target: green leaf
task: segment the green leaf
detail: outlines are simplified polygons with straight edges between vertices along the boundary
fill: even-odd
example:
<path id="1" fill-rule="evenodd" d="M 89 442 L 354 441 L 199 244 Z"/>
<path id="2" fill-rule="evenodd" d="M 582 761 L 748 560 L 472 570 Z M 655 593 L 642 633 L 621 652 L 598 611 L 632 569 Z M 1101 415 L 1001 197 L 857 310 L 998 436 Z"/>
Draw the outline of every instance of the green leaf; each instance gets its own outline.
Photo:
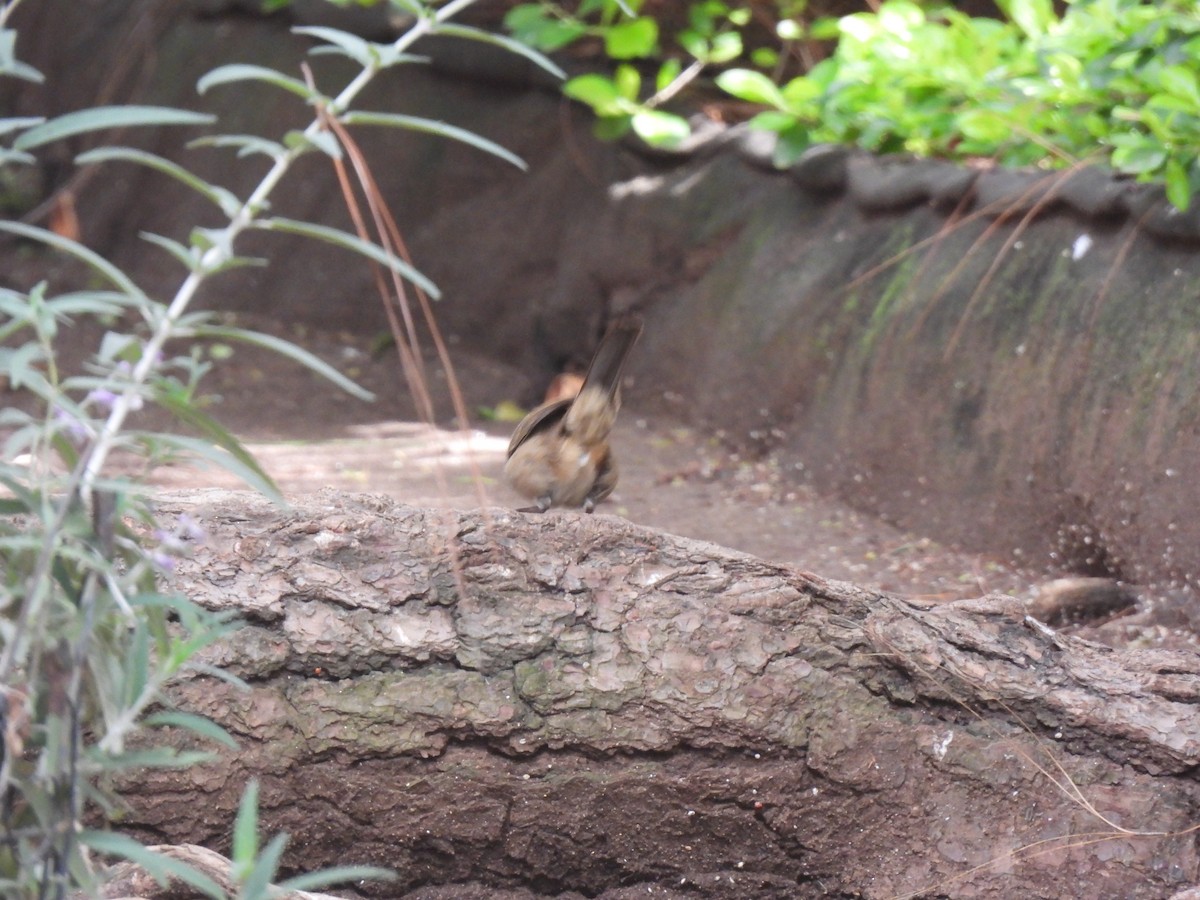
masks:
<path id="1" fill-rule="evenodd" d="M 196 139 L 188 143 L 188 147 L 206 146 L 221 147 L 231 146 L 238 148 L 238 157 L 243 157 L 255 153 L 260 153 L 274 159 L 284 156 L 287 152 L 287 148 L 280 143 L 252 135 L 214 135 Z"/>
<path id="2" fill-rule="evenodd" d="M 177 860 L 151 850 L 126 835 L 108 832 L 85 830 L 78 835 L 80 842 L 98 853 L 121 857 L 139 865 L 155 878 L 159 885 L 165 888 L 172 879 L 178 879 L 213 900 L 227 900 L 224 890 L 209 876 Z"/>
<path id="3" fill-rule="evenodd" d="M 191 248 L 187 247 L 176 241 L 167 237 L 147 232 L 140 232 L 139 237 L 165 250 L 189 271 L 197 271 L 200 266 L 200 260 L 198 254 Z"/>
<path id="4" fill-rule="evenodd" d="M 150 303 L 149 299 L 133 281 L 114 265 L 102 257 L 76 241 L 58 235 L 50 231 L 14 221 L 0 220 L 0 231 L 5 231 L 40 242 L 69 254 L 86 263 L 138 303 Z"/>
<path id="5" fill-rule="evenodd" d="M 147 767 L 183 769 L 213 761 L 215 757 L 213 753 L 196 751 L 180 751 L 167 747 L 152 747 L 138 750 L 132 750 L 117 754 L 106 754 L 96 753 L 89 757 L 91 764 L 104 771 L 118 771 Z"/>
<path id="6" fill-rule="evenodd" d="M 0 75 L 7 75 L 36 83 L 44 82 L 44 76 L 36 69 L 16 59 L 15 46 L 17 37 L 17 33 L 14 29 L 0 28 Z"/>
<path id="7" fill-rule="evenodd" d="M 436 26 L 435 33 L 443 34 L 486 43 L 503 48 L 526 58 L 556 78 L 562 80 L 566 78 L 566 73 L 548 57 L 520 41 L 481 29 L 453 23 L 443 23 Z M 572 29 L 577 32 L 576 36 L 582 33 L 582 29 Z"/>
<path id="8" fill-rule="evenodd" d="M 1191 68 L 1181 65 L 1166 66 L 1158 72 L 1159 82 L 1171 94 L 1187 101 L 1194 112 L 1200 105 L 1200 82 L 1195 71 Z"/>
<path id="9" fill-rule="evenodd" d="M 1171 158 L 1166 162 L 1164 177 L 1167 198 L 1172 205 L 1181 211 L 1186 211 L 1190 205 L 1193 191 L 1187 171 L 1183 164 L 1176 158 Z"/>
<path id="10" fill-rule="evenodd" d="M 130 105 L 97 107 L 65 114 L 47 121 L 22 133 L 12 144 L 16 150 L 28 150 L 58 140 L 79 134 L 101 130 L 107 130 L 138 126 L 184 125 L 207 125 L 216 121 L 215 116 L 189 111 L 164 107 Z"/>
<path id="11" fill-rule="evenodd" d="M 749 120 L 747 124 L 749 128 L 756 130 L 762 130 L 779 132 L 792 127 L 796 122 L 796 118 L 789 113 L 773 110 L 769 110 L 758 114 Z"/>
<path id="12" fill-rule="evenodd" d="M 598 117 L 593 124 L 593 132 L 598 139 L 604 141 L 614 141 L 628 134 L 631 129 L 632 115 L 628 114 L 615 115 Z"/>
<path id="13" fill-rule="evenodd" d="M 1112 166 L 1123 172 L 1137 175 L 1158 171 L 1166 163 L 1167 153 L 1161 142 L 1143 134 L 1117 134 L 1110 139 L 1114 147 L 1111 158 Z"/>
<path id="14" fill-rule="evenodd" d="M 587 28 L 583 23 L 573 19 L 564 20 L 553 15 L 539 4 L 521 4 L 512 8 L 504 17 L 504 25 L 515 37 L 518 41 L 547 52 L 552 52 L 568 45 L 587 33 Z M 580 16 L 585 15 L 581 9 Z"/>
<path id="15" fill-rule="evenodd" d="M 197 90 L 201 95 L 216 86 L 244 81 L 261 81 L 280 88 L 301 97 L 307 101 L 314 102 L 324 99 L 320 93 L 310 89 L 304 82 L 267 67 L 249 64 L 236 63 L 221 66 L 209 72 L 200 78 L 197 84 Z"/>
<path id="16" fill-rule="evenodd" d="M 131 162 L 149 167 L 168 175 L 188 186 L 212 202 L 227 216 L 231 218 L 237 213 L 241 206 L 240 200 L 229 190 L 205 181 L 177 163 L 146 151 L 125 147 L 101 147 L 76 156 L 76 162 L 81 165 L 93 164 L 113 160 Z"/>
<path id="17" fill-rule="evenodd" d="M 137 302 L 125 294 L 113 291 L 91 290 L 83 290 L 61 294 L 48 301 L 47 305 L 57 318 L 64 318 L 77 315 L 106 316 L 116 316 Z"/>
<path id="18" fill-rule="evenodd" d="M 303 144 L 324 153 L 332 159 L 343 159 L 342 147 L 336 135 L 328 131 L 320 130 L 311 132 L 295 130 L 289 132 L 285 137 L 285 143 L 289 146 L 294 148 Z"/>
<path id="19" fill-rule="evenodd" d="M 356 35 L 337 29 L 319 26 L 300 26 L 291 28 L 292 33 L 314 37 L 336 48 L 365 68 L 372 68 L 380 63 L 380 54 L 377 46 Z"/>
<path id="20" fill-rule="evenodd" d="M 777 168 L 785 169 L 794 164 L 811 144 L 811 135 L 804 123 L 796 122 L 790 127 L 779 131 L 776 145 L 773 155 L 773 163 Z"/>
<path id="21" fill-rule="evenodd" d="M 736 32 L 726 32 L 716 35 L 711 42 L 707 62 L 719 65 L 729 62 L 741 56 L 743 49 L 742 36 Z"/>
<path id="22" fill-rule="evenodd" d="M 354 111 L 344 115 L 341 120 L 348 124 L 381 125 L 428 133 L 464 143 L 505 160 L 523 171 L 527 169 L 526 163 L 519 157 L 497 144 L 479 136 L 468 130 L 439 121 L 401 114 Z"/>
<path id="23" fill-rule="evenodd" d="M 145 717 L 144 724 L 151 727 L 176 727 L 188 729 L 199 736 L 234 749 L 238 748 L 237 742 L 225 729 L 206 717 L 179 711 L 163 711 Z"/>
<path id="24" fill-rule="evenodd" d="M 641 76 L 639 72 L 634 66 L 627 64 L 621 64 L 616 67 L 613 80 L 619 94 L 623 98 L 633 103 L 637 102 L 641 87 Z"/>
<path id="25" fill-rule="evenodd" d="M 671 85 L 680 74 L 682 70 L 682 65 L 679 59 L 671 58 L 663 62 L 658 71 L 655 80 L 655 89 L 656 93 L 661 92 Z"/>
<path id="26" fill-rule="evenodd" d="M 44 117 L 14 117 L 0 119 L 0 136 L 28 128 L 39 124 L 45 121 Z"/>
<path id="27" fill-rule="evenodd" d="M 611 26 L 604 34 L 606 52 L 610 58 L 619 60 L 649 57 L 655 50 L 658 39 L 658 23 L 653 19 L 643 17 Z"/>
<path id="28" fill-rule="evenodd" d="M 988 145 L 995 146 L 1012 137 L 1013 129 L 1006 119 L 994 111 L 982 108 L 971 108 L 957 117 L 957 124 L 963 136 L 973 141 Z"/>
<path id="29" fill-rule="evenodd" d="M 253 226 L 268 231 L 280 231 L 290 234 L 299 234 L 355 252 L 387 267 L 400 276 L 409 280 L 435 300 L 442 295 L 435 284 L 395 254 L 389 253 L 381 247 L 352 234 L 324 225 L 276 216 L 269 219 L 259 219 Z"/>
<path id="30" fill-rule="evenodd" d="M 255 859 L 258 854 L 258 796 L 259 790 L 258 781 L 252 778 L 248 782 L 243 792 L 235 822 L 232 840 L 231 856 L 240 880 L 244 879 L 252 869 Z"/>
<path id="31" fill-rule="evenodd" d="M 247 900 L 268 900 L 271 883 L 277 873 L 281 857 L 289 837 L 281 833 L 274 836 L 263 850 L 243 883 L 241 897 Z"/>
<path id="32" fill-rule="evenodd" d="M 823 89 L 813 78 L 805 76 L 798 76 L 788 81 L 781 90 L 787 109 L 797 112 L 806 107 L 813 101 L 821 96 Z"/>
<path id="33" fill-rule="evenodd" d="M 398 875 L 392 870 L 370 866 L 339 866 L 298 876 L 280 882 L 279 887 L 291 891 L 310 891 L 352 882 L 365 881 L 395 881 Z"/>
<path id="34" fill-rule="evenodd" d="M 0 166 L 11 165 L 32 165 L 37 163 L 37 158 L 31 154 L 27 153 L 14 151 L 9 149 L 0 147 Z"/>
<path id="35" fill-rule="evenodd" d="M 687 120 L 677 115 L 657 110 L 642 110 L 632 115 L 632 129 L 649 145 L 659 147 L 675 147 L 691 135 L 691 130 Z"/>
<path id="36" fill-rule="evenodd" d="M 772 106 L 783 110 L 787 105 L 783 95 L 775 84 L 766 76 L 759 72 L 747 69 L 731 69 L 722 73 L 715 79 L 718 86 L 727 93 L 739 99 L 749 102 Z"/>
<path id="37" fill-rule="evenodd" d="M 187 329 L 183 336 L 208 339 L 238 341 L 267 349 L 293 360 L 357 398 L 369 402 L 375 400 L 375 395 L 360 386 L 312 353 L 297 345 L 271 335 L 229 326 L 201 324 Z"/>
<path id="38" fill-rule="evenodd" d="M 200 433 L 204 439 L 165 434 L 155 435 L 155 439 L 188 451 L 204 459 L 214 462 L 237 476 L 274 501 L 281 502 L 282 496 L 271 478 L 236 438 L 213 419 L 196 408 L 184 396 L 168 390 L 156 390 L 154 400 L 163 408 L 174 415 L 179 421 Z"/>
<path id="39" fill-rule="evenodd" d="M 620 108 L 619 103 L 622 98 L 613 81 L 598 74 L 587 74 L 570 79 L 563 87 L 563 94 L 590 106 L 600 115 L 618 112 Z"/>
<path id="40" fill-rule="evenodd" d="M 813 40 L 826 41 L 836 40 L 840 34 L 839 20 L 834 17 L 821 17 L 814 20 L 811 24 L 808 32 Z"/>
<path id="41" fill-rule="evenodd" d="M 997 0 L 997 4 L 1006 15 L 1029 37 L 1038 37 L 1045 34 L 1056 20 L 1052 0 Z"/>

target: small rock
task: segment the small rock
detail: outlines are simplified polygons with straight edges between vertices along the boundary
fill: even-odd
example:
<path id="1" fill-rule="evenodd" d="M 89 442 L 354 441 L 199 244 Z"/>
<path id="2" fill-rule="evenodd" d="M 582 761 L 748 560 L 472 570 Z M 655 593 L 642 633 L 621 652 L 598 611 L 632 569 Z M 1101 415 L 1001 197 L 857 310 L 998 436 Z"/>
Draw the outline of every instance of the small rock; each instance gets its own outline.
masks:
<path id="1" fill-rule="evenodd" d="M 1061 178 L 1060 174 L 1023 170 L 995 169 L 981 173 L 975 181 L 976 207 L 992 217 L 1007 215 L 1022 215 L 1043 203 L 1042 212 L 1048 212 L 1060 201 L 1057 196 L 1048 199 L 1048 195 L 1055 189 L 1057 179 Z"/>
<path id="2" fill-rule="evenodd" d="M 1092 165 L 1078 170 L 1065 176 L 1058 190 L 1058 195 L 1067 205 L 1080 214 L 1097 218 L 1109 218 L 1125 213 L 1123 198 L 1134 184 L 1126 177 L 1119 175 L 1106 167 Z"/>
<path id="3" fill-rule="evenodd" d="M 789 174 L 803 188 L 820 193 L 835 193 L 846 189 L 848 162 L 854 152 L 851 148 L 838 144 L 822 144 L 812 146 L 802 154 L 795 164 L 790 167 Z"/>

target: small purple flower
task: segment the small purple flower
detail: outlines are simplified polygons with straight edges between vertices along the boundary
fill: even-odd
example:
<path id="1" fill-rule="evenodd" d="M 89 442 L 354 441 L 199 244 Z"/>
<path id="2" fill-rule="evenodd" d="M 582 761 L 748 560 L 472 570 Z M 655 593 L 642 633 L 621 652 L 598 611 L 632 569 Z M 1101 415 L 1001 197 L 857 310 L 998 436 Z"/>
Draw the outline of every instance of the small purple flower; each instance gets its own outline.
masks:
<path id="1" fill-rule="evenodd" d="M 95 388 L 85 397 L 85 402 L 94 403 L 106 410 L 110 412 L 115 405 L 117 400 L 117 394 L 106 388 Z"/>
<path id="2" fill-rule="evenodd" d="M 94 435 L 89 425 L 70 412 L 56 406 L 54 410 L 54 419 L 61 424 L 67 436 L 72 440 L 82 444 Z"/>
<path id="3" fill-rule="evenodd" d="M 151 563 L 158 569 L 165 574 L 173 573 L 177 564 L 176 558 L 172 555 L 161 550 L 158 550 L 149 552 L 148 557 Z"/>
<path id="4" fill-rule="evenodd" d="M 177 534 L 184 540 L 200 543 L 204 542 L 207 538 L 206 532 L 199 522 L 189 515 L 185 513 L 181 513 L 177 518 L 176 529 Z"/>
<path id="5" fill-rule="evenodd" d="M 117 401 L 119 395 L 107 388 L 102 387 L 91 390 L 84 401 L 94 403 L 106 411 L 111 412 Z M 134 411 L 143 408 L 143 401 L 140 395 L 135 394 L 130 397 L 129 410 Z"/>

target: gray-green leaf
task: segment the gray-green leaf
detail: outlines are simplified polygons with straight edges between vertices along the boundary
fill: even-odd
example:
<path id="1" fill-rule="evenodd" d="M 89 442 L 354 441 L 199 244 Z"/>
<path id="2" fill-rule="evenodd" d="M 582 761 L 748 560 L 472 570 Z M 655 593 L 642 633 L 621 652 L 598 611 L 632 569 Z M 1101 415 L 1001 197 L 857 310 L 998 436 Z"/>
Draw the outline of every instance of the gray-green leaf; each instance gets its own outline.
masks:
<path id="1" fill-rule="evenodd" d="M 72 112 L 54 118 L 24 132 L 14 141 L 13 148 L 20 150 L 27 150 L 77 134 L 137 126 L 190 125 L 207 125 L 216 121 L 213 115 L 166 107 L 128 105 L 98 107 Z"/>
<path id="2" fill-rule="evenodd" d="M 199 324 L 186 330 L 186 337 L 239 341 L 267 349 L 295 361 L 359 399 L 370 402 L 374 400 L 374 394 L 363 388 L 312 353 L 293 343 L 267 334 L 229 326 Z"/>
<path id="3" fill-rule="evenodd" d="M 527 169 L 527 165 L 522 159 L 501 146 L 477 135 L 465 129 L 435 120 L 401 114 L 359 111 L 345 113 L 341 120 L 347 124 L 380 125 L 402 128 L 441 136 L 468 144 L 505 160 L 523 171 Z"/>
<path id="4" fill-rule="evenodd" d="M 302 81 L 267 67 L 249 64 L 236 63 L 221 66 L 209 72 L 200 78 L 197 84 L 197 91 L 202 95 L 215 86 L 249 80 L 266 82 L 310 101 L 321 99 L 321 95 L 311 89 Z"/>
<path id="5" fill-rule="evenodd" d="M 197 176 L 179 164 L 152 153 L 128 147 L 102 147 L 81 154 L 76 158 L 76 162 L 83 165 L 115 160 L 125 161 L 143 165 L 164 173 L 187 185 L 218 206 L 225 215 L 232 218 L 240 208 L 241 203 L 233 193 L 222 187 L 212 184 Z"/>
<path id="6" fill-rule="evenodd" d="M 313 223 L 281 217 L 273 217 L 256 221 L 254 226 L 262 229 L 297 234 L 313 238 L 354 251 L 389 268 L 419 287 L 434 299 L 440 298 L 440 291 L 429 279 L 403 260 L 375 244 L 341 230 Z"/>

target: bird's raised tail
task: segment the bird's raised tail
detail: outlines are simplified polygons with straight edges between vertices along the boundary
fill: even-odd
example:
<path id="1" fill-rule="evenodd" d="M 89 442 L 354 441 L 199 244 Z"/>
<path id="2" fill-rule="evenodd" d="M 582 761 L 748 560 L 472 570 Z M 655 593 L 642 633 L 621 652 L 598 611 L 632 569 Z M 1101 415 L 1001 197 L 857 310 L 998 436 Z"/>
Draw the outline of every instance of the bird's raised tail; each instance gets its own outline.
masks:
<path id="1" fill-rule="evenodd" d="M 606 332 L 591 361 L 586 373 L 581 391 L 588 388 L 599 388 L 610 398 L 616 395 L 620 385 L 623 368 L 630 351 L 642 332 L 642 321 L 637 318 L 626 318 L 618 321 Z"/>

